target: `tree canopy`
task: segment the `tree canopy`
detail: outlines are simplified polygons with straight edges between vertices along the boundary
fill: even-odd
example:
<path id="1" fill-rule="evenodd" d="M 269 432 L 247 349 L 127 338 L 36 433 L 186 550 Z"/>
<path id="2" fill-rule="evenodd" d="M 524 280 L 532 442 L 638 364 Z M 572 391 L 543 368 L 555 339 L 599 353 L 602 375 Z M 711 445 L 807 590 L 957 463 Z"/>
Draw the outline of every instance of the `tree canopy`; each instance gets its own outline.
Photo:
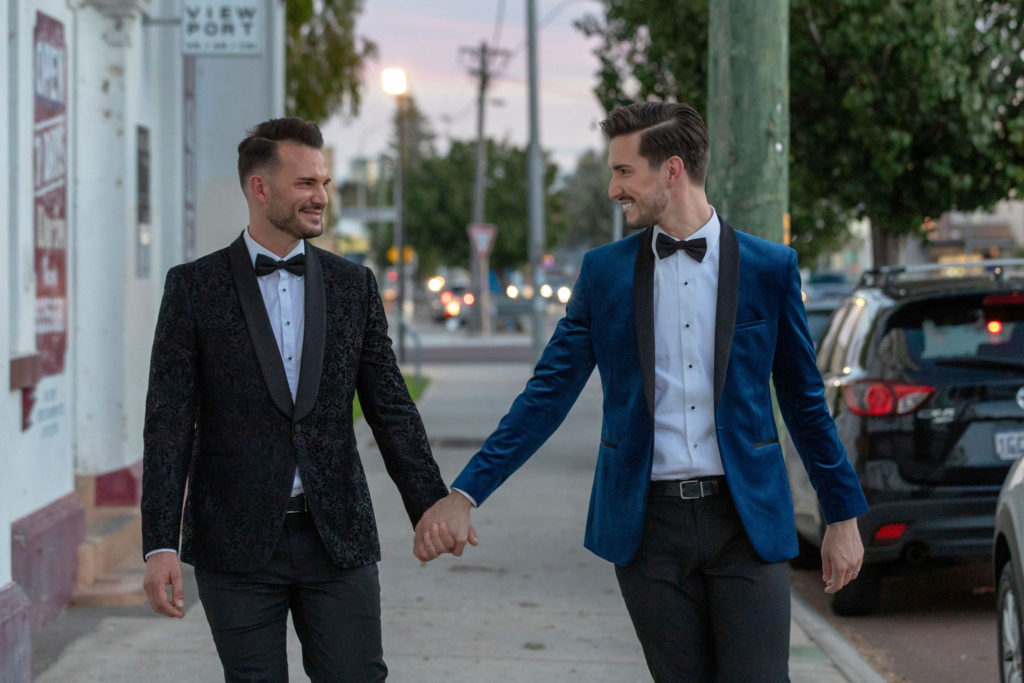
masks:
<path id="1" fill-rule="evenodd" d="M 288 114 L 314 121 L 323 121 L 335 113 L 357 114 L 360 102 L 361 81 L 365 61 L 378 55 L 375 43 L 355 34 L 355 20 L 363 6 L 363 0 L 287 0 L 286 6 L 286 110 Z"/>
<path id="2" fill-rule="evenodd" d="M 876 265 L 893 257 L 893 236 L 919 230 L 924 220 L 951 209 L 970 211 L 1014 195 L 1024 180 L 1024 59 L 1020 23 L 1024 16 L 1024 3 L 989 0 L 836 0 L 826 3 L 792 0 L 790 14 L 790 110 L 791 122 L 790 197 L 793 243 L 805 262 L 836 246 L 843 236 L 847 218 L 871 218 Z M 606 109 L 636 99 L 659 98 L 688 101 L 704 111 L 707 88 L 707 4 L 706 0 L 605 0 L 605 17 L 588 17 L 578 25 L 587 34 L 602 39 L 596 52 L 601 60 L 596 93 Z"/>

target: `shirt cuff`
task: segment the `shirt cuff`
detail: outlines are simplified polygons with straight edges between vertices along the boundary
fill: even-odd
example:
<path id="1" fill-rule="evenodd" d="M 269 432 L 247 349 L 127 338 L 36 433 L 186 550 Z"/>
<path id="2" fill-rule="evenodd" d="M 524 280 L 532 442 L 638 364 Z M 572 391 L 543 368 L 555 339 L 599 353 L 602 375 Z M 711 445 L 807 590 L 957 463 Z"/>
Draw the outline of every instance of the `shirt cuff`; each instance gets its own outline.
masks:
<path id="1" fill-rule="evenodd" d="M 474 508 L 478 507 L 476 500 L 469 494 L 463 490 L 458 488 L 453 487 L 452 490 L 456 491 L 465 497 L 471 504 Z"/>
<path id="2" fill-rule="evenodd" d="M 169 552 L 177 554 L 176 550 L 169 548 L 160 548 L 162 549 L 157 549 L 149 552 L 144 555 L 144 560 L 147 561 L 153 555 L 159 553 L 165 552 Z"/>

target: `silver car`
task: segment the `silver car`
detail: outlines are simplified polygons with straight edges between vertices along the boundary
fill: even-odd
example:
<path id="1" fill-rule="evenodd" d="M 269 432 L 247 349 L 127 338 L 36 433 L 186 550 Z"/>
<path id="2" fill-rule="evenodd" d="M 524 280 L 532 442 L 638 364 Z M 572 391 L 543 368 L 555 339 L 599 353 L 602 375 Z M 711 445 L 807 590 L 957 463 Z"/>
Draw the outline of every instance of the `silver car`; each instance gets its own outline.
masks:
<path id="1" fill-rule="evenodd" d="M 997 588 L 998 640 L 1001 681 L 1005 683 L 1021 683 L 1024 679 L 1024 643 L 1022 639 L 1022 600 L 1024 596 L 1024 561 L 1021 554 L 1024 549 L 1024 458 L 1018 458 L 1008 473 L 997 502 L 993 554 L 994 575 Z M 1013 448 L 1024 449 L 1024 431 L 1006 435 L 1015 440 Z M 1017 393 L 1017 401 L 1024 410 L 1024 387 Z"/>

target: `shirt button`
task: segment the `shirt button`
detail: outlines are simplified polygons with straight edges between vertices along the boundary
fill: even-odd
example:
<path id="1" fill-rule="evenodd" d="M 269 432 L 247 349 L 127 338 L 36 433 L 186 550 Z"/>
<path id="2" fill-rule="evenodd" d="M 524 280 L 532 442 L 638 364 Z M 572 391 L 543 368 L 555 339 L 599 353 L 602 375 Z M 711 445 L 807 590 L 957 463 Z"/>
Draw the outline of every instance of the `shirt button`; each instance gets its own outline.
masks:
<path id="1" fill-rule="evenodd" d="M 287 292 L 287 288 L 282 288 L 282 292 Z"/>
<path id="2" fill-rule="evenodd" d="M 688 368 L 692 369 L 694 367 L 692 366 L 694 365 L 690 364 L 689 363 Z"/>
<path id="3" fill-rule="evenodd" d="M 290 321 L 286 321 L 285 324 L 286 326 L 290 326 Z"/>
<path id="4" fill-rule="evenodd" d="M 685 328 L 689 328 L 690 326 L 690 324 L 685 324 Z"/>
<path id="5" fill-rule="evenodd" d="M 686 281 L 684 281 L 684 286 L 687 286 L 688 284 L 688 282 Z"/>
<path id="6" fill-rule="evenodd" d="M 699 445 L 695 443 L 694 445 L 693 443 L 693 448 L 697 448 L 698 446 Z"/>
<path id="7" fill-rule="evenodd" d="M 293 356 L 288 356 L 288 361 L 291 361 L 293 358 Z"/>
<path id="8" fill-rule="evenodd" d="M 695 406 L 691 406 L 690 410 L 691 408 L 691 410 L 695 410 Z"/>

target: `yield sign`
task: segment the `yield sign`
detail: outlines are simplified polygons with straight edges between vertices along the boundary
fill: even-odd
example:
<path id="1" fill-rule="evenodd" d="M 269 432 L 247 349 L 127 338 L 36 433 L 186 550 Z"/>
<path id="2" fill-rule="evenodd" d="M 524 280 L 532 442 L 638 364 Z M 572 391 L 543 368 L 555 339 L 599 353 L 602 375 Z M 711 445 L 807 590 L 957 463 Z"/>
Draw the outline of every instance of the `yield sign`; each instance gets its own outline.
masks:
<path id="1" fill-rule="evenodd" d="M 497 230 L 496 225 L 490 224 L 476 223 L 467 225 L 467 230 L 474 253 L 481 258 L 486 258 L 491 251 L 496 236 Z"/>

